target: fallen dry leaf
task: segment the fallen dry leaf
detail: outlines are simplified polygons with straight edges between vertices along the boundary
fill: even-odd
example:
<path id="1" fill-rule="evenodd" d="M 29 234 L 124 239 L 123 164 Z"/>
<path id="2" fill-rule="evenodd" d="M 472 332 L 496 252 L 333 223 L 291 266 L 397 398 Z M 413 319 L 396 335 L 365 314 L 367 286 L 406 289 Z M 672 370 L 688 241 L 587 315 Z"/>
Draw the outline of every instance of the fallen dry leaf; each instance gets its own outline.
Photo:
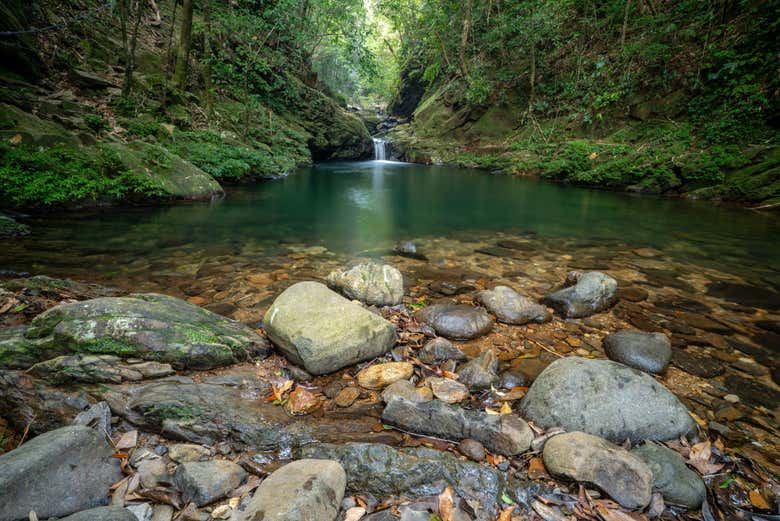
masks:
<path id="1" fill-rule="evenodd" d="M 602 502 L 596 501 L 594 503 L 594 507 L 599 516 L 605 521 L 635 521 L 633 517 L 622 511 L 618 509 L 612 509 L 605 506 Z"/>
<path id="2" fill-rule="evenodd" d="M 118 441 L 116 442 L 115 447 L 118 450 L 128 449 L 136 447 L 138 439 L 138 430 L 132 430 L 121 435 Z"/>
<path id="3" fill-rule="evenodd" d="M 317 407 L 319 405 L 319 401 L 314 393 L 303 387 L 297 385 L 296 389 L 289 394 L 287 403 L 285 405 L 286 410 L 291 414 L 296 415 L 302 415 L 307 414 Z"/>
<path id="4" fill-rule="evenodd" d="M 362 507 L 353 507 L 346 511 L 344 521 L 359 521 L 366 513 L 366 509 Z"/>
<path id="5" fill-rule="evenodd" d="M 754 489 L 749 491 L 749 498 L 751 503 L 753 507 L 762 510 L 767 510 L 770 508 L 768 502 L 764 497 L 759 491 Z"/>
<path id="6" fill-rule="evenodd" d="M 511 506 L 506 507 L 500 514 L 497 521 L 510 521 L 512 512 L 514 511 L 516 507 L 515 505 L 511 505 Z"/>
<path id="7" fill-rule="evenodd" d="M 9 143 L 14 146 L 21 144 L 23 138 L 22 138 L 21 134 L 16 133 L 13 137 L 9 139 Z"/>
<path id="8" fill-rule="evenodd" d="M 452 521 L 452 518 L 454 507 L 453 491 L 451 486 L 447 486 L 438 498 L 439 514 L 443 521 Z"/>
<path id="9" fill-rule="evenodd" d="M 507 402 L 503 402 L 500 408 L 499 413 L 503 415 L 506 414 L 510 414 L 512 413 L 512 409 L 511 405 Z"/>
<path id="10" fill-rule="evenodd" d="M 534 511 L 541 517 L 546 521 L 568 521 L 566 517 L 562 514 L 558 508 L 548 506 L 539 501 L 533 501 L 531 505 Z"/>
<path id="11" fill-rule="evenodd" d="M 529 460 L 528 474 L 529 479 L 549 479 L 550 477 L 545 468 L 542 458 L 536 457 Z"/>
<path id="12" fill-rule="evenodd" d="M 270 401 L 275 401 L 281 404 L 284 400 L 284 394 L 291 389 L 294 383 L 293 380 L 286 380 L 278 385 L 272 385 L 272 395 L 267 399 Z"/>
<path id="13" fill-rule="evenodd" d="M 710 463 L 711 451 L 711 441 L 706 441 L 695 444 L 691 449 L 688 463 L 698 470 L 703 475 L 713 474 L 723 468 L 723 464 Z"/>

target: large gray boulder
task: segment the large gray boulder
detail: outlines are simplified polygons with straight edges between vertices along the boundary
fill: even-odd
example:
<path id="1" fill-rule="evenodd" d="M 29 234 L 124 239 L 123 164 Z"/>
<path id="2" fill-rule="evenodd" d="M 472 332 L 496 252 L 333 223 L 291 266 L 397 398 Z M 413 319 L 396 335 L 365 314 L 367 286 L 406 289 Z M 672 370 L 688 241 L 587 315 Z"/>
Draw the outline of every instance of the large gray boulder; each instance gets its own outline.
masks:
<path id="1" fill-rule="evenodd" d="M 543 451 L 543 459 L 546 469 L 554 475 L 567 477 L 576 481 L 595 484 L 626 509 L 641 509 L 649 504 L 651 497 L 653 475 L 643 460 L 622 448 L 603 439 L 583 432 L 570 432 L 552 437 L 545 444 Z"/>
<path id="2" fill-rule="evenodd" d="M 666 503 L 680 506 L 690 509 L 698 509 L 706 497 L 706 487 L 700 476 L 689 468 L 681 456 L 673 450 L 655 443 L 650 442 L 634 449 L 630 452 L 639 457 L 648 465 L 653 475 L 653 488 L 661 493 Z"/>
<path id="3" fill-rule="evenodd" d="M 625 330 L 608 335 L 603 342 L 605 352 L 610 359 L 649 373 L 662 373 L 667 366 L 672 356 L 671 342 L 665 334 L 656 332 L 651 333 L 635 330 Z"/>
<path id="4" fill-rule="evenodd" d="M 175 368 L 205 369 L 228 365 L 256 356 L 267 356 L 270 347 L 267 341 L 252 329 L 240 323 L 220 316 L 176 298 L 158 294 L 136 294 L 126 297 L 107 297 L 72 303 L 61 304 L 37 316 L 23 335 L 35 353 L 34 359 L 42 360 L 61 355 L 81 353 L 114 355 L 124 358 L 138 358 L 171 364 Z M 0 351 L 0 360 L 7 358 Z"/>
<path id="5" fill-rule="evenodd" d="M 28 517 L 29 512 L 34 510 L 40 519 L 56 516 L 61 517 L 80 511 L 108 504 L 110 486 L 123 478 L 118 459 L 112 458 L 113 451 L 102 434 L 85 426 L 68 426 L 37 436 L 20 447 L 0 456 L 0 521 L 14 521 Z"/>
<path id="6" fill-rule="evenodd" d="M 325 374 L 356 363 L 383 355 L 394 345 L 396 338 L 395 328 L 390 322 L 337 294 L 322 284 L 314 282 L 300 282 L 286 289 L 274 302 L 264 317 L 264 326 L 269 338 L 295 364 L 303 367 L 310 373 L 316 375 Z"/>
<path id="7" fill-rule="evenodd" d="M 369 305 L 384 306 L 393 306 L 401 303 L 403 298 L 403 277 L 399 270 L 389 265 L 369 262 L 359 264 L 348 269 L 338 269 L 330 273 L 327 278 L 328 285 L 338 290 L 349 298 L 359 300 Z"/>
<path id="8" fill-rule="evenodd" d="M 553 308 L 565 318 L 577 318 L 586 317 L 609 308 L 616 303 L 618 299 L 617 290 L 618 284 L 615 279 L 601 272 L 588 272 L 577 276 L 574 285 L 547 295 L 542 299 L 542 303 Z"/>
<path id="9" fill-rule="evenodd" d="M 527 423 L 514 414 L 492 415 L 479 410 L 468 410 L 437 400 L 423 402 L 408 400 L 402 397 L 393 397 L 387 404 L 382 414 L 383 422 L 413 433 L 431 435 L 450 440 L 458 441 L 469 438 L 476 440 L 492 451 L 507 456 L 513 456 L 528 450 L 533 439 L 534 435 Z"/>
<path id="10" fill-rule="evenodd" d="M 239 521 L 335 521 L 345 492 L 347 478 L 344 469 L 338 461 L 319 459 L 302 459 L 288 464 L 275 471 L 261 483 L 248 505 L 239 518 Z"/>
<path id="11" fill-rule="evenodd" d="M 594 360 L 576 357 L 566 357 L 553 362 L 538 376 L 521 402 L 519 412 L 521 416 L 545 428 L 559 426 L 570 431 L 583 431 L 620 444 L 628 438 L 635 444 L 647 439 L 660 441 L 673 439 L 693 431 L 695 425 L 687 410 L 672 393 L 647 374 L 609 360 Z"/>
<path id="12" fill-rule="evenodd" d="M 418 310 L 415 314 L 415 319 L 432 327 L 438 335 L 451 339 L 460 340 L 466 340 L 476 338 L 490 332 L 493 326 L 493 321 L 483 309 L 467 305 L 447 304 L 436 304 Z"/>
<path id="13" fill-rule="evenodd" d="M 542 323 L 551 320 L 551 315 L 547 308 L 520 294 L 506 286 L 497 286 L 493 289 L 482 291 L 477 296 L 485 307 L 497 317 L 498 321 L 508 324 L 521 325 L 531 322 Z"/>

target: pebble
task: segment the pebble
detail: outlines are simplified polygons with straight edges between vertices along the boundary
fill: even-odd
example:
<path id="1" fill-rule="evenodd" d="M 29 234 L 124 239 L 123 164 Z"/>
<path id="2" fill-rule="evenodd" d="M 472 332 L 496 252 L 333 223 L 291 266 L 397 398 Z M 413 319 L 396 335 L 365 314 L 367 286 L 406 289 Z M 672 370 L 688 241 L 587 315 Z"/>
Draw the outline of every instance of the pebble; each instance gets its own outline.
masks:
<path id="1" fill-rule="evenodd" d="M 740 400 L 739 396 L 738 396 L 734 394 L 727 394 L 722 398 L 726 401 L 733 404 L 738 403 Z"/>
<path id="2" fill-rule="evenodd" d="M 140 504 L 134 504 L 126 505 L 126 509 L 130 511 L 135 516 L 138 521 L 151 521 L 153 512 L 152 507 L 149 503 L 142 503 Z"/>
<path id="3" fill-rule="evenodd" d="M 476 440 L 468 438 L 461 441 L 458 446 L 458 450 L 465 456 L 474 461 L 479 462 L 485 459 L 486 452 L 483 444 Z"/>
<path id="4" fill-rule="evenodd" d="M 407 380 L 412 376 L 414 369 L 413 365 L 408 362 L 391 362 L 372 365 L 365 368 L 358 373 L 357 379 L 360 386 L 369 389 L 382 389 L 399 380 Z"/>
<path id="5" fill-rule="evenodd" d="M 209 449 L 200 445 L 192 444 L 175 444 L 168 447 L 168 455 L 170 459 L 178 463 L 184 463 L 198 461 L 209 458 L 211 454 Z"/>

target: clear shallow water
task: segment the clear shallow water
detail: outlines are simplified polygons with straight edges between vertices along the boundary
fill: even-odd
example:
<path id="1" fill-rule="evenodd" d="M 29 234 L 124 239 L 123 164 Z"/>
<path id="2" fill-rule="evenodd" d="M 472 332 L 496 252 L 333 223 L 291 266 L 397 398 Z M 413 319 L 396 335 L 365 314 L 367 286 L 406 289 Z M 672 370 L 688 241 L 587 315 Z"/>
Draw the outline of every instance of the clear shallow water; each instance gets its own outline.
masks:
<path id="1" fill-rule="evenodd" d="M 0 253 L 0 269 L 64 276 L 90 271 L 109 275 L 139 264 L 142 259 L 181 256 L 184 251 L 210 256 L 235 255 L 250 251 L 257 255 L 278 253 L 279 245 L 293 242 L 321 246 L 347 255 L 370 249 L 389 248 L 395 241 L 454 234 L 461 239 L 491 231 L 532 232 L 541 237 L 574 238 L 589 246 L 602 244 L 607 255 L 611 247 L 654 247 L 675 258 L 737 274 L 753 282 L 780 287 L 780 215 L 697 202 L 598 191 L 527 179 L 453 168 L 374 161 L 317 164 L 279 180 L 254 185 L 229 188 L 227 197 L 219 201 L 60 214 L 32 220 L 32 235 L 6 245 Z"/>

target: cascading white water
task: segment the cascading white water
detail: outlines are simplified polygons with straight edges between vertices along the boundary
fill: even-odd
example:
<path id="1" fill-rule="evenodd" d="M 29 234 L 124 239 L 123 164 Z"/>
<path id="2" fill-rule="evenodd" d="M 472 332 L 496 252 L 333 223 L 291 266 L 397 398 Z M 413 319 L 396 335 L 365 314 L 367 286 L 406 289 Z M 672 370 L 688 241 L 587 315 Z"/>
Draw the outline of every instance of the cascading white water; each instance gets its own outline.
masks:
<path id="1" fill-rule="evenodd" d="M 385 151 L 386 141 L 382 139 L 378 138 L 373 138 L 374 154 L 374 159 L 378 161 L 386 161 L 386 153 Z"/>

